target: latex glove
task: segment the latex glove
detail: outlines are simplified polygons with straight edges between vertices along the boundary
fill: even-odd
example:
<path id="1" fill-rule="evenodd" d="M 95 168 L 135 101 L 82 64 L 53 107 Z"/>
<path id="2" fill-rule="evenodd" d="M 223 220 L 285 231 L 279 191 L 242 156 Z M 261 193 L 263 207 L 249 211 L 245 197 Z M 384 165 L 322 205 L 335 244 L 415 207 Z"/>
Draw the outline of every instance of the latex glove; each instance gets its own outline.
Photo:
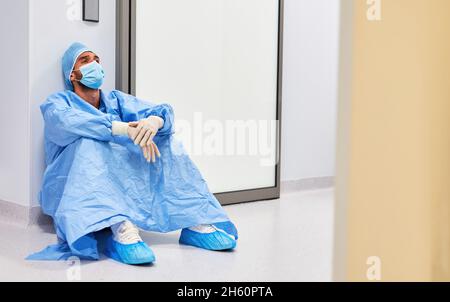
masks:
<path id="1" fill-rule="evenodd" d="M 150 146 L 148 146 L 142 147 L 142 149 L 144 156 L 149 164 L 150 162 L 155 163 L 156 161 L 157 156 L 159 159 L 161 156 L 161 154 L 158 147 L 157 146 L 154 142 L 151 142 Z"/>
<path id="2" fill-rule="evenodd" d="M 137 127 L 139 122 L 131 123 L 126 123 L 115 121 L 112 124 L 112 134 L 115 136 L 128 136 L 132 141 L 138 135 L 138 131 Z M 152 140 L 149 145 L 145 145 L 144 147 L 141 147 L 144 156 L 147 161 L 155 163 L 156 161 L 156 156 L 161 157 L 160 151 L 155 143 Z M 134 126 L 133 128 L 130 124 Z"/>
<path id="3" fill-rule="evenodd" d="M 143 154 L 148 163 L 152 162 L 155 163 L 156 161 L 156 157 L 161 157 L 161 153 L 160 153 L 159 149 L 152 139 L 151 141 L 145 145 L 141 147 Z M 132 141 L 138 134 L 138 128 L 133 127 L 129 126 L 128 129 L 128 135 Z M 136 124 L 131 124 L 134 125 Z"/>
<path id="4" fill-rule="evenodd" d="M 128 125 L 137 129 L 136 135 L 133 135 L 131 138 L 136 145 L 140 145 L 142 148 L 146 146 L 150 146 L 151 143 L 158 132 L 164 125 L 164 120 L 157 116 L 151 116 L 148 118 L 142 120 L 138 122 L 132 122 Z"/>

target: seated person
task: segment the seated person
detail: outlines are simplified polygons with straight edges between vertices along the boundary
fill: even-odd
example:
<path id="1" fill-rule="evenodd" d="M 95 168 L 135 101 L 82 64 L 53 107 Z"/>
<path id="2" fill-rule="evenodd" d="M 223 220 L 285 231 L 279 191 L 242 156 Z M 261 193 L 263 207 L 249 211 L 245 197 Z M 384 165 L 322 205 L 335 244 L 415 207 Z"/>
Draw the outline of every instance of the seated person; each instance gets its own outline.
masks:
<path id="1" fill-rule="evenodd" d="M 31 260 L 64 260 L 74 256 L 82 259 L 99 260 L 96 232 L 110 228 L 111 232 L 106 241 L 104 253 L 111 258 L 126 264 L 142 264 L 155 262 L 155 257 L 149 246 L 141 239 L 138 228 L 148 231 L 169 232 L 182 229 L 180 243 L 210 250 L 231 250 L 236 247 L 237 231 L 218 201 L 210 191 L 204 179 L 180 143 L 173 136 L 174 112 L 169 104 L 151 104 L 117 90 L 108 93 L 100 89 L 104 79 L 104 72 L 98 55 L 80 43 L 74 43 L 65 53 L 62 60 L 63 72 L 66 90 L 52 95 L 40 106 L 45 123 L 45 133 L 46 169 L 39 199 L 43 212 L 53 218 L 59 243 L 27 258 Z"/>

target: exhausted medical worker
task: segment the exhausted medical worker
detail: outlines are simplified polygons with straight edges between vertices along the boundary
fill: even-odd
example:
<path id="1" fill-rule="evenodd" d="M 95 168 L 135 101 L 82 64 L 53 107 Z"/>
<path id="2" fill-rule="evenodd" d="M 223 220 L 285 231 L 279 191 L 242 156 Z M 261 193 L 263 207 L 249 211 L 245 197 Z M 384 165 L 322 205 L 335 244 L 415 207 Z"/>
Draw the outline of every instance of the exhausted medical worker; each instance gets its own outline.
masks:
<path id="1" fill-rule="evenodd" d="M 215 251 L 235 249 L 238 237 L 237 230 L 215 197 L 210 191 L 203 177 L 180 143 L 173 135 L 174 113 L 169 104 L 153 104 L 116 90 L 108 93 L 100 89 L 105 77 L 98 54 L 80 43 L 73 43 L 61 59 L 66 90 L 50 96 L 40 107 L 45 123 L 45 133 L 46 169 L 39 200 L 44 213 L 52 217 L 59 243 L 28 257 L 29 260 L 66 260 L 73 256 L 88 260 L 99 260 L 101 252 L 116 261 L 131 265 L 152 263 L 156 260 L 153 251 L 140 237 L 138 229 L 164 233 L 182 229 L 179 243 Z M 102 230 L 108 234 L 102 252 L 98 247 L 98 232 Z"/>

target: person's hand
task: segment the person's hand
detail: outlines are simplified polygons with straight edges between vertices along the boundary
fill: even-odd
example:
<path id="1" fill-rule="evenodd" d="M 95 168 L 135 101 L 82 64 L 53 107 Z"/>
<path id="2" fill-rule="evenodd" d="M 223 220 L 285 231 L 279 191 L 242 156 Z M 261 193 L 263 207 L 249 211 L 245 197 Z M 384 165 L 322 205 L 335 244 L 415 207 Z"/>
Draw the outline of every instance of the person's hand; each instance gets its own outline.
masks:
<path id="1" fill-rule="evenodd" d="M 164 125 L 164 121 L 162 118 L 155 116 L 151 116 L 148 118 L 142 120 L 138 122 L 132 122 L 128 125 L 137 129 L 131 138 L 136 145 L 140 145 L 143 149 L 145 146 L 149 146 L 158 132 Z"/>
<path id="2" fill-rule="evenodd" d="M 141 145 L 141 147 L 143 154 L 148 163 L 152 162 L 155 163 L 156 161 L 156 157 L 161 157 L 161 153 L 160 153 L 159 149 L 153 140 L 152 140 L 142 147 Z M 137 137 L 138 133 L 138 126 L 139 122 L 131 122 L 133 123 L 129 123 L 128 131 L 128 135 L 132 141 Z"/>
<path id="3" fill-rule="evenodd" d="M 157 146 L 153 141 L 150 146 L 148 146 L 142 147 L 142 151 L 144 156 L 149 164 L 150 162 L 154 163 L 156 162 L 156 158 L 162 157 L 161 156 L 160 152 Z"/>
<path id="4" fill-rule="evenodd" d="M 133 142 L 139 133 L 139 122 L 126 123 L 118 121 L 112 121 L 112 134 L 115 136 L 128 136 Z M 160 151 L 157 146 L 153 141 L 154 136 L 149 136 L 153 139 L 147 142 L 144 146 L 141 146 L 143 154 L 145 158 L 148 162 L 156 163 L 156 157 L 161 157 Z"/>

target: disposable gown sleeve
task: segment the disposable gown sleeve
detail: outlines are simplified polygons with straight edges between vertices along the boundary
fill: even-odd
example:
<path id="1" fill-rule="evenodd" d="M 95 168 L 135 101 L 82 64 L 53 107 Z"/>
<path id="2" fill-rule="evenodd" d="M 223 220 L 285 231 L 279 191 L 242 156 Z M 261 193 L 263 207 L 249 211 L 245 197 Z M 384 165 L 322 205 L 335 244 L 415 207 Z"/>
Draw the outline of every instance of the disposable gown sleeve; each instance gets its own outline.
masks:
<path id="1" fill-rule="evenodd" d="M 57 145 L 63 147 L 69 145 L 82 137 L 107 142 L 115 141 L 112 135 L 112 121 L 113 119 L 111 115 L 102 113 L 95 114 L 74 108 L 67 105 L 56 103 L 58 102 L 47 102 L 41 106 L 41 110 L 45 123 L 45 134 L 47 139 L 48 139 Z"/>
<path id="2" fill-rule="evenodd" d="M 133 96 L 118 91 L 114 91 L 119 101 L 121 118 L 123 122 L 132 122 L 141 120 L 147 118 L 151 116 L 158 116 L 164 120 L 164 124 L 163 128 L 159 130 L 157 136 L 171 136 L 174 132 L 174 111 L 171 105 L 166 103 L 160 104 L 154 104 L 149 102 L 145 102 Z"/>

